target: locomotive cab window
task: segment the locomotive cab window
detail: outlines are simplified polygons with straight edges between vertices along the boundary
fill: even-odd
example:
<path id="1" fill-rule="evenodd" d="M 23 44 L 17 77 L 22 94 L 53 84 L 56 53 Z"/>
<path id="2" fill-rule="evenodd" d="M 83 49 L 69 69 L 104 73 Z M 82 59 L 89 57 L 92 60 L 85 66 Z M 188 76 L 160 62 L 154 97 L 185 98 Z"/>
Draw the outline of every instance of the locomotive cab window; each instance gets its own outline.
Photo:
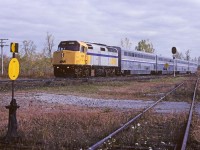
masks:
<path id="1" fill-rule="evenodd" d="M 110 52 L 117 53 L 117 50 L 114 48 L 107 47 L 109 53 Z"/>
<path id="2" fill-rule="evenodd" d="M 58 44 L 58 49 L 59 51 L 62 50 L 77 51 L 79 51 L 80 45 L 78 42 L 74 41 L 65 41 L 67 42 L 63 41 L 65 42 L 60 42 L 59 46 Z"/>
<path id="3" fill-rule="evenodd" d="M 81 46 L 80 52 L 85 52 L 86 50 L 87 49 L 83 46 Z"/>

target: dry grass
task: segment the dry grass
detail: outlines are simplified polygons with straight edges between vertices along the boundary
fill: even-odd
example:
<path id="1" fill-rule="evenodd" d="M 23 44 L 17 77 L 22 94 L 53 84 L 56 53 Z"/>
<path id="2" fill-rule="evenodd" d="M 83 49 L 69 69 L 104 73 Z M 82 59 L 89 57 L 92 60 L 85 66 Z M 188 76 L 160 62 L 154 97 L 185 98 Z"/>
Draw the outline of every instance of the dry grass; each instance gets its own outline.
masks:
<path id="1" fill-rule="evenodd" d="M 135 113 L 130 111 L 126 111 L 126 112 L 107 109 L 88 109 L 76 108 L 78 107 L 68 109 L 60 106 L 61 111 L 58 111 L 58 105 L 56 109 L 52 107 L 52 111 L 44 111 L 42 112 L 38 109 L 32 109 L 24 111 L 18 112 L 18 122 L 19 126 L 18 130 L 19 134 L 22 138 L 21 145 L 28 146 L 32 149 L 74 149 L 87 148 L 102 138 L 110 132 L 119 127 L 121 123 L 125 122 L 131 118 Z M 7 129 L 7 122 L 3 122 L 7 119 L 6 117 L 0 121 L 1 125 L 0 133 L 0 137 L 5 136 Z M 1 115 L 6 116 L 6 112 L 1 112 Z"/>
<path id="2" fill-rule="evenodd" d="M 184 125 L 187 118 L 187 115 L 183 113 L 184 114 L 159 114 L 151 112 L 149 112 L 138 121 L 137 121 L 129 128 L 123 132 L 119 136 L 112 138 L 109 142 L 104 145 L 106 147 L 113 147 L 133 146 L 136 148 L 146 147 L 147 148 L 151 147 L 153 149 L 155 148 L 160 149 L 158 148 L 160 145 L 161 149 L 165 149 L 167 144 L 168 145 L 173 145 L 180 144 L 177 146 L 180 146 L 182 139 L 184 128 L 183 124 Z M 111 148 L 114 149 L 116 148 Z"/>
<path id="3" fill-rule="evenodd" d="M 195 114 L 195 111 L 193 111 L 192 124 L 191 122 L 190 133 L 189 138 L 188 145 L 187 149 L 190 150 L 196 150 L 200 149 L 200 116 L 199 114 Z M 200 82 L 198 85 L 196 98 L 195 99 L 195 106 L 196 104 L 195 108 L 197 109 L 198 108 L 197 103 L 199 103 L 200 99 Z M 193 90 L 194 90 L 194 86 L 193 88 L 190 89 Z M 184 90 L 182 91 L 183 93 L 184 96 Z"/>
<path id="4" fill-rule="evenodd" d="M 167 97 L 165 100 L 166 101 L 171 101 L 182 102 L 186 102 L 191 103 L 192 101 L 193 96 L 194 92 L 194 86 L 196 82 L 196 80 L 191 80 L 186 82 L 185 81 L 184 85 L 179 88 L 173 93 L 168 96 Z M 198 97 L 200 93 L 197 92 L 197 97 Z"/>
<path id="5" fill-rule="evenodd" d="M 70 149 L 68 150 L 77 149 L 86 149 L 90 146 L 106 136 L 113 131 L 118 128 L 124 123 L 134 116 L 135 116 L 136 112 L 130 111 L 119 111 L 108 109 L 87 109 L 75 107 L 74 108 L 57 106 L 57 108 L 52 108 L 52 111 L 41 111 L 34 108 L 27 110 L 18 112 L 18 120 L 19 126 L 18 130 L 19 134 L 22 138 L 21 145 L 22 147 L 27 146 L 31 149 Z M 134 123 L 131 127 L 112 139 L 112 145 L 133 145 L 137 144 L 137 146 L 152 144 L 152 143 L 171 142 L 171 144 L 179 140 L 180 132 L 177 132 L 182 130 L 181 126 L 186 119 L 186 114 L 168 114 L 168 115 L 149 112 L 139 121 Z M 6 134 L 7 128 L 7 124 L 8 123 L 4 122 L 0 130 L 0 137 L 2 137 Z M 4 116 L 7 112 L 2 112 Z M 56 110 L 60 107 L 60 111 Z"/>
<path id="6" fill-rule="evenodd" d="M 200 149 L 200 116 L 199 114 L 195 114 L 195 111 L 193 111 L 192 124 L 191 122 L 190 133 L 189 138 L 188 145 L 187 149 L 190 150 L 196 150 Z M 195 105 L 197 105 L 198 102 L 199 104 L 200 98 L 200 83 L 198 86 L 197 93 L 195 101 Z M 198 107 L 199 106 L 196 106 L 196 110 Z"/>
<path id="7" fill-rule="evenodd" d="M 107 82 L 88 84 L 88 83 L 77 85 L 71 85 L 60 87 L 50 87 L 40 88 L 39 91 L 50 92 L 50 94 L 53 90 L 53 93 L 62 94 L 68 94 L 80 96 L 90 97 L 94 98 L 113 99 L 144 99 L 142 100 L 154 99 L 158 98 L 160 93 L 165 93 L 167 92 L 174 87 L 179 83 L 185 79 L 186 78 L 180 77 L 176 77 L 178 78 L 169 78 L 155 79 L 149 82 L 126 81 L 117 81 Z M 38 92 L 37 88 L 35 91 Z"/>
<path id="8" fill-rule="evenodd" d="M 66 106 L 55 104 L 38 103 L 27 100 L 23 102 L 24 106 L 17 110 L 17 117 L 19 125 L 18 132 L 22 138 L 21 145 L 30 147 L 28 149 L 81 149 L 81 148 L 85 149 L 105 137 L 109 133 L 119 127 L 133 116 L 134 116 L 136 112 L 130 111 L 115 110 L 107 108 L 101 109 L 70 106 Z M 86 84 L 71 86 L 34 89 L 33 92 L 45 92 L 63 94 L 70 94 L 74 95 L 101 98 L 126 99 L 148 99 L 153 97 L 147 96 L 147 94 L 155 94 L 164 93 L 185 79 L 186 78 L 176 78 L 170 79 L 165 78 L 165 79 L 152 80 L 151 82 L 138 82 L 134 81 L 128 82 L 119 82 Z M 183 114 L 170 114 L 166 116 L 162 114 L 154 114 L 147 114 L 140 121 L 132 125 L 130 129 L 124 131 L 120 136 L 115 138 L 115 144 L 133 145 L 137 144 L 139 146 L 146 143 L 146 145 L 157 140 L 157 142 L 165 142 L 168 140 L 178 140 L 180 139 L 174 136 L 181 134 L 176 131 L 181 131 L 187 115 Z M 0 101 L 0 126 L 0 137 L 5 136 L 7 129 L 8 112 L 4 107 Z M 200 122 L 198 116 L 193 122 L 193 126 L 191 134 L 191 140 L 199 145 L 200 136 L 199 138 Z M 157 131 L 160 127 L 164 136 Z"/>
<path id="9" fill-rule="evenodd" d="M 198 115 L 193 115 L 193 118 L 191 128 L 189 143 L 189 150 L 198 149 L 200 149 L 200 116 Z"/>

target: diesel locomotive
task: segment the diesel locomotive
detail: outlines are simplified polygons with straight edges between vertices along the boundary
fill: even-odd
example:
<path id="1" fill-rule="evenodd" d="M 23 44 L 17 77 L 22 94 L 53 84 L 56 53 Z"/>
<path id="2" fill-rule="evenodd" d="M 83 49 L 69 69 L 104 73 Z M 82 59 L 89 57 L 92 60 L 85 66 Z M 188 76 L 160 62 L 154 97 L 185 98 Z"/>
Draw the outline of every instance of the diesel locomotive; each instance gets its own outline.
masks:
<path id="1" fill-rule="evenodd" d="M 173 58 L 159 56 L 155 54 L 148 53 L 130 50 L 126 50 L 119 47 L 113 46 L 109 46 L 102 44 L 77 41 L 61 41 L 58 46 L 58 50 L 53 53 L 53 63 L 54 73 L 55 77 L 64 77 L 68 76 L 75 77 L 101 76 L 129 75 L 132 74 L 172 74 L 174 71 L 174 67 L 177 74 L 184 73 L 196 73 L 198 65 L 196 62 L 177 59 L 174 60 Z"/>

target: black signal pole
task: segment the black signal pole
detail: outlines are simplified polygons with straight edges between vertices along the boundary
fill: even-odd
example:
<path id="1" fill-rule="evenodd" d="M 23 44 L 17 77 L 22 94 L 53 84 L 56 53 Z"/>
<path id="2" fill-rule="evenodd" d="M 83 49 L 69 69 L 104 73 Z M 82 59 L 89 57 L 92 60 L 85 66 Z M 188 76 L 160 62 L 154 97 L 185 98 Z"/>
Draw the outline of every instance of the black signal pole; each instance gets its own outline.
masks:
<path id="1" fill-rule="evenodd" d="M 177 52 L 176 47 L 172 47 L 172 51 L 174 63 L 174 78 L 176 76 L 175 73 L 176 69 L 175 71 L 175 64 L 176 66 L 175 61 L 175 55 Z"/>
<path id="2" fill-rule="evenodd" d="M 4 142 L 6 143 L 17 142 L 19 140 L 19 136 L 17 132 L 18 125 L 16 116 L 16 112 L 19 107 L 16 102 L 16 99 L 14 97 L 14 80 L 12 80 L 12 99 L 10 103 L 10 105 L 6 106 L 6 109 L 10 110 L 9 111 L 8 129 L 7 134 L 5 137 L 5 138 Z M 15 53 L 13 53 L 13 58 L 15 58 Z"/>

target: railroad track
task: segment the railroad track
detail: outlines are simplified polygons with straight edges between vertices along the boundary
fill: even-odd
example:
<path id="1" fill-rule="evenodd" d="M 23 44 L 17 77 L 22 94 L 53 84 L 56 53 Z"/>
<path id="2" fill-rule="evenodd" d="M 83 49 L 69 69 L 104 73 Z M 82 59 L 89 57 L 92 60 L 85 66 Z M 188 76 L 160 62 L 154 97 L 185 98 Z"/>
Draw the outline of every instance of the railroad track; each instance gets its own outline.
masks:
<path id="1" fill-rule="evenodd" d="M 123 125 L 124 128 L 119 130 L 119 133 L 116 129 L 117 132 L 115 134 L 111 135 L 110 134 L 108 139 L 107 139 L 97 147 L 94 148 L 90 147 L 90 149 L 97 149 L 103 147 L 107 147 L 104 149 L 151 149 L 149 148 L 155 149 L 155 147 L 163 149 L 177 149 L 177 144 L 175 143 L 169 142 L 167 144 L 165 140 L 160 141 L 160 146 L 157 141 L 153 139 L 154 140 L 148 141 L 143 141 L 144 144 L 142 145 L 136 141 L 134 144 L 136 145 L 129 145 L 123 144 L 121 145 L 116 143 L 117 138 L 112 138 L 114 137 L 122 131 L 126 130 L 132 123 L 131 129 L 136 126 L 140 127 L 142 123 L 140 122 L 135 122 L 140 119 L 143 115 L 144 114 L 148 113 L 151 109 L 164 99 L 165 97 L 170 95 L 175 91 L 184 85 L 182 82 L 181 84 L 177 86 L 171 91 L 170 91 L 167 93 L 156 102 L 150 106 L 145 110 L 144 110 L 134 118 L 133 117 L 132 121 Z M 163 125 L 163 123 L 159 123 L 161 124 L 156 124 L 156 126 L 153 126 L 149 127 L 154 132 L 158 132 L 156 136 L 160 138 L 162 138 L 162 131 L 165 130 L 168 132 L 168 125 Z M 3 143 L 2 145 L 0 142 L 0 149 L 9 148 L 13 149 L 17 149 L 19 147 L 22 149 L 31 149 L 21 144 L 20 146 L 20 143 L 16 145 L 6 145 Z M 55 79 L 63 82 L 63 80 L 72 80 L 70 79 Z M 42 81 L 39 80 L 34 81 L 34 82 L 38 83 Z M 30 83 L 33 81 L 22 81 L 25 83 L 30 82 Z M 172 134 L 169 134 L 169 137 L 172 138 Z M 147 79 L 143 79 L 146 80 L 153 79 L 151 78 Z M 80 81 L 83 82 L 89 82 L 87 81 Z M 106 80 L 110 80 L 110 78 L 109 78 Z M 173 137 L 174 139 L 173 138 L 174 142 L 175 137 Z M 136 132 L 140 132 L 139 130 Z M 126 138 L 131 138 L 129 137 L 128 137 Z M 46 82 L 49 80 L 45 81 Z M 192 81 L 191 79 L 190 82 Z M 145 124 L 146 120 L 144 123 Z"/>
<path id="2" fill-rule="evenodd" d="M 156 124 L 152 125 L 148 125 L 148 121 L 144 118 L 143 121 L 139 121 L 142 117 L 145 118 L 145 115 L 148 116 L 153 114 L 149 111 L 151 110 L 164 99 L 169 96 L 180 88 L 184 86 L 184 83 L 181 83 L 158 100 L 129 121 L 115 131 L 93 145 L 88 148 L 88 150 L 104 149 L 108 149 L 112 150 L 117 149 L 122 150 L 133 150 L 131 149 L 138 150 L 157 150 L 161 149 L 172 150 L 179 150 L 177 149 L 185 150 L 187 146 L 187 142 L 189 133 L 190 126 L 192 118 L 192 114 L 196 97 L 198 84 L 198 79 L 197 79 L 194 85 L 193 95 L 191 105 L 188 116 L 187 123 L 183 124 L 179 124 L 177 120 L 174 118 L 171 120 L 177 124 L 177 128 L 173 131 L 169 131 L 170 127 L 171 124 L 167 124 L 166 121 L 162 122 L 157 122 Z M 149 139 L 148 136 L 147 136 L 151 129 L 151 134 L 153 134 L 153 136 L 151 135 L 152 139 Z M 130 132 L 135 135 L 128 135 L 125 134 L 131 133 Z M 127 145 L 127 143 L 132 143 L 131 145 Z M 123 142 L 123 138 L 127 138 L 124 140 Z M 126 143 L 125 141 L 130 141 Z M 191 79 L 190 82 L 191 84 Z M 163 117 L 162 115 L 161 118 Z"/>
<path id="3" fill-rule="evenodd" d="M 147 75 L 145 76 L 127 76 L 109 77 L 99 77 L 81 78 L 57 78 L 39 79 L 19 79 L 15 81 L 16 88 L 19 89 L 29 89 L 39 87 L 48 87 L 53 86 L 51 87 L 57 86 L 76 85 L 78 85 L 84 83 L 104 82 L 117 81 L 129 81 L 133 80 L 140 81 L 149 81 L 153 79 L 166 78 L 170 76 L 161 76 L 163 75 L 155 76 L 151 76 Z M 6 91 L 11 90 L 11 82 L 12 81 L 4 79 L 6 80 L 0 80 L 0 91 Z"/>
<path id="4" fill-rule="evenodd" d="M 190 126 L 191 124 L 193 111 L 195 102 L 196 95 L 198 84 L 198 80 L 200 79 L 197 79 L 195 86 L 194 92 L 191 105 L 189 113 L 189 115 L 186 128 L 184 135 L 183 142 L 181 148 L 181 150 L 185 150 L 186 148 L 189 134 Z"/>

